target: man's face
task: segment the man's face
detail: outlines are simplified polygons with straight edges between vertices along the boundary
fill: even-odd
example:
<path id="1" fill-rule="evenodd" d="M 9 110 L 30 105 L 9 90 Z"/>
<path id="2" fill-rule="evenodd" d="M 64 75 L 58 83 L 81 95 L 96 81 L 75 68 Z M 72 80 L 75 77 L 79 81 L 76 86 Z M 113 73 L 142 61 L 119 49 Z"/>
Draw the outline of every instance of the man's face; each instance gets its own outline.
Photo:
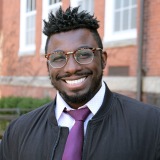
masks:
<path id="1" fill-rule="evenodd" d="M 103 70 L 105 66 L 107 57 L 106 52 L 96 51 L 94 55 L 95 55 L 93 61 L 89 64 L 80 64 L 76 62 L 73 56 L 73 54 L 69 55 L 67 64 L 64 67 L 60 68 L 53 68 L 48 64 L 49 73 L 51 78 L 51 82 L 55 88 L 59 91 L 64 100 L 73 108 L 77 108 L 83 105 L 91 99 L 97 92 L 101 86 L 101 83 Z M 51 36 L 48 45 L 48 53 L 52 53 L 54 51 L 60 50 L 65 52 L 74 51 L 78 49 L 83 47 L 96 48 L 98 47 L 97 43 L 94 38 L 92 33 L 87 29 L 76 29 L 78 30 L 74 30 L 66 32 L 58 33 Z"/>

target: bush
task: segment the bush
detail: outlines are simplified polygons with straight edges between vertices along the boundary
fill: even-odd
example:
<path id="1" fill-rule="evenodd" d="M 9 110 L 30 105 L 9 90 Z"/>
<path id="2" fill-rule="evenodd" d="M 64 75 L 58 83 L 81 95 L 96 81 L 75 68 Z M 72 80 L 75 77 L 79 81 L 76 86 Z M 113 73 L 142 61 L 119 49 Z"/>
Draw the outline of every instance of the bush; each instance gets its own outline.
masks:
<path id="1" fill-rule="evenodd" d="M 51 99 L 49 98 L 42 98 L 42 99 L 27 97 L 4 97 L 0 99 L 0 108 L 24 108 L 33 109 L 41 106 L 42 105 L 43 105 L 51 101 Z"/>

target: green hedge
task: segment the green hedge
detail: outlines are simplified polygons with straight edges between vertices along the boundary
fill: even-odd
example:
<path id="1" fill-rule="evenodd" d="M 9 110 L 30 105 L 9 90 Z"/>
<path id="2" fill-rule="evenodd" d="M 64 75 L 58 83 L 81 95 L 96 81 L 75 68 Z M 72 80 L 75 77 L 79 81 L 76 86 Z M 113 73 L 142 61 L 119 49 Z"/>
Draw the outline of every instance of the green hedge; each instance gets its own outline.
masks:
<path id="1" fill-rule="evenodd" d="M 0 108 L 26 108 L 30 109 L 34 108 L 33 109 L 41 106 L 42 105 L 47 103 L 51 101 L 51 99 L 49 98 L 42 98 L 42 99 L 27 97 L 4 97 L 0 98 Z"/>

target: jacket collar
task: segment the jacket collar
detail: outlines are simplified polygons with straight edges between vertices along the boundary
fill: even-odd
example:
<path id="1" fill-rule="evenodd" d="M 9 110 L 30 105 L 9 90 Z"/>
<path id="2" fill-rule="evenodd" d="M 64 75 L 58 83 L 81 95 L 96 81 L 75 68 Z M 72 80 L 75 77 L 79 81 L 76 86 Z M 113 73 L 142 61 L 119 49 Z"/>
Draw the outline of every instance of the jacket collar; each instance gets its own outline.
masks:
<path id="1" fill-rule="evenodd" d="M 98 119 L 102 117 L 104 116 L 102 115 L 108 114 L 110 109 L 112 105 L 113 99 L 113 93 L 111 92 L 106 84 L 105 82 L 105 85 L 106 89 L 103 102 L 99 110 L 98 111 L 93 117 L 91 121 L 97 120 Z M 54 110 L 55 112 L 56 101 L 56 97 L 53 102 L 51 102 L 48 106 L 48 120 L 51 125 L 58 126 L 58 124 L 56 118 Z"/>
<path id="2" fill-rule="evenodd" d="M 113 101 L 113 93 L 111 92 L 105 82 L 106 89 L 103 102 L 99 110 L 98 111 L 93 117 L 91 121 L 94 120 L 92 121 L 103 118 L 104 115 L 109 114 L 109 112 L 111 108 Z"/>

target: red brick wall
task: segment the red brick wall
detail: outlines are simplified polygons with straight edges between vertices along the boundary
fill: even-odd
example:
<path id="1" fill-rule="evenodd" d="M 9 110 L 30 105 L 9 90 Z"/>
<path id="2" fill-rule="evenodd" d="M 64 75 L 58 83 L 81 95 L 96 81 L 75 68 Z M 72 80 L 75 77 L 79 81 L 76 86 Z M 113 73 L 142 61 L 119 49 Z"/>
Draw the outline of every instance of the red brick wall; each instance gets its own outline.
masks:
<path id="1" fill-rule="evenodd" d="M 32 75 L 47 75 L 46 62 L 45 58 L 44 57 L 40 52 L 41 43 L 42 19 L 42 4 L 40 0 L 37 4 L 37 8 L 36 29 L 36 52 L 34 55 L 30 56 L 19 56 L 18 54 L 19 46 L 20 12 L 20 5 L 18 1 L 14 1 L 13 5 L 8 5 L 13 2 L 10 2 L 9 0 L 5 0 L 7 1 L 4 1 L 3 13 L 5 21 L 3 21 L 4 35 L 5 39 L 4 40 L 4 45 L 3 50 L 4 54 L 3 65 L 3 75 L 18 75 L 16 76 L 25 75 L 23 76 Z M 111 66 L 116 66 L 114 65 L 123 66 L 129 66 L 130 70 L 130 75 L 135 75 L 136 73 L 136 67 L 137 56 L 136 58 L 137 52 L 136 47 L 131 46 L 129 47 L 124 47 L 112 49 L 107 49 L 108 55 L 108 65 Z M 103 0 L 101 1 L 95 0 L 95 15 L 100 21 L 100 27 L 99 32 L 103 40 L 104 30 L 104 25 L 105 5 L 105 1 Z M 64 0 L 63 7 L 66 8 L 69 6 L 69 0 Z M 12 55 L 12 58 L 8 59 L 8 55 Z M 107 74 L 107 67 L 105 73 Z M 16 10 L 15 12 L 15 8 L 17 8 Z"/>
<path id="2" fill-rule="evenodd" d="M 3 61 L 3 66 L 2 74 L 8 76 L 6 75 L 11 76 L 13 75 L 18 76 L 22 75 L 24 76 L 43 75 L 47 75 L 46 62 L 45 58 L 44 57 L 40 52 L 41 43 L 42 21 L 42 5 L 41 1 L 38 1 L 36 10 L 37 8 L 36 21 L 36 52 L 34 55 L 30 56 L 20 56 L 18 55 L 19 47 L 19 40 L 20 20 L 20 6 L 19 1 L 9 0 L 11 1 L 7 0 L 5 2 L 4 0 L 3 13 L 3 19 L 4 43 L 3 50 L 4 54 Z M 101 36 L 103 36 L 104 21 L 104 0 L 102 1 L 95 1 L 95 12 L 96 17 L 100 20 L 100 25 L 101 27 L 99 31 Z M 69 5 L 69 0 L 64 0 L 63 4 L 63 8 L 67 8 Z M 12 57 L 8 59 L 8 56 L 12 56 Z"/>
<path id="3" fill-rule="evenodd" d="M 17 50 L 19 45 L 18 41 L 19 37 L 19 5 L 18 1 L 10 0 L 11 1 L 7 0 L 3 1 L 3 7 L 2 11 L 3 15 L 2 28 L 4 40 L 3 38 L 3 53 L 2 74 L 5 75 L 10 75 L 11 73 L 13 74 L 15 67 L 16 63 L 16 59 L 18 50 Z M 10 55 L 10 59 L 9 57 Z"/>
<path id="4" fill-rule="evenodd" d="M 98 30 L 102 38 L 103 38 L 104 34 L 104 22 L 105 8 L 105 0 L 94 0 L 94 8 L 95 18 L 96 16 L 99 21 L 100 21 L 99 25 L 100 23 L 100 27 L 99 30 Z"/>
<path id="5" fill-rule="evenodd" d="M 36 53 L 31 56 L 20 56 L 18 55 L 19 49 L 20 19 L 20 6 L 19 1 L 10 0 L 6 0 L 5 2 L 4 0 L 3 11 L 3 30 L 4 34 L 3 49 L 4 56 L 3 57 L 3 70 L 2 74 L 7 76 L 12 75 L 18 76 L 23 75 L 25 76 L 30 75 L 30 76 L 37 75 L 47 75 L 46 62 L 44 58 L 40 52 L 41 38 L 42 28 L 42 5 L 41 3 L 37 3 L 36 26 Z"/>
<path id="6" fill-rule="evenodd" d="M 108 73 L 108 68 L 111 67 L 119 66 L 124 67 L 129 67 L 129 76 L 136 76 L 137 72 L 137 45 L 125 46 L 125 45 L 121 47 L 116 47 L 108 48 L 106 49 L 108 54 L 107 65 L 104 72 L 104 75 L 107 75 Z M 104 31 L 104 26 L 105 6 L 105 1 L 96 1 L 95 6 L 95 12 L 97 16 L 98 14 L 98 19 L 100 19 L 101 23 L 100 33 L 103 39 Z M 136 10 L 139 10 L 139 5 L 138 3 L 138 9 Z M 137 21 L 137 26 L 138 24 L 138 19 Z M 139 13 L 138 16 L 136 17 L 139 17 Z M 109 36 L 108 39 L 110 38 Z"/>
<path id="7" fill-rule="evenodd" d="M 0 0 L 0 21 L 2 26 L 4 39 L 3 42 L 3 49 L 2 76 L 47 76 L 48 74 L 46 64 L 46 60 L 40 50 L 41 46 L 42 18 L 42 4 L 41 0 L 37 0 L 37 6 L 36 29 L 36 53 L 31 56 L 19 56 L 18 53 L 19 49 L 20 25 L 20 0 Z M 159 43 L 160 39 L 160 16 L 159 12 L 160 8 L 160 1 L 156 0 L 152 1 L 146 0 L 145 2 L 144 35 L 143 66 L 146 71 L 147 71 L 146 76 L 160 76 L 160 47 Z M 128 46 L 111 48 L 107 48 L 108 58 L 107 66 L 105 70 L 105 75 L 109 74 L 108 73 L 108 67 L 113 66 L 129 66 L 129 76 L 136 76 L 137 68 L 137 45 L 134 46 Z M 24 90 L 27 92 L 26 96 L 36 96 L 38 97 L 46 95 L 46 89 L 50 95 L 52 90 L 54 95 L 54 90 L 45 88 L 45 89 L 37 87 L 33 88 L 28 87 L 2 86 L 2 96 L 15 95 L 19 95 L 23 94 Z M 104 27 L 105 5 L 105 0 L 94 0 L 94 7 L 95 15 L 100 22 L 100 27 L 99 32 L 103 40 L 104 32 Z M 63 8 L 66 9 L 69 5 L 70 0 L 63 0 Z M 137 18 L 139 21 L 139 3 L 138 6 L 138 14 Z M 139 25 L 137 22 L 137 26 Z"/>
<path id="8" fill-rule="evenodd" d="M 38 87 L 22 86 L 24 87 L 20 86 L 10 86 L 4 85 L 6 86 L 1 86 L 1 90 L 3 90 L 3 97 L 13 96 L 24 97 L 32 97 L 36 98 L 49 97 L 54 98 L 56 94 L 56 90 L 53 88 Z"/>
<path id="9" fill-rule="evenodd" d="M 149 76 L 160 76 L 160 2 L 159 0 L 149 1 L 151 0 L 146 0 L 145 3 L 145 16 L 144 23 L 145 21 L 144 32 L 144 36 L 145 34 L 144 41 L 144 49 L 143 58 L 144 68 L 147 72 L 146 75 Z"/>
<path id="10" fill-rule="evenodd" d="M 69 5 L 70 7 L 70 0 L 62 0 L 63 2 L 63 3 L 62 7 L 65 11 L 67 7 L 68 8 Z"/>
<path id="11" fill-rule="evenodd" d="M 14 75 L 15 76 L 44 76 L 49 74 L 46 67 L 46 61 L 44 57 L 40 52 L 41 45 L 42 15 L 42 5 L 41 1 L 37 1 L 37 5 L 36 11 L 37 9 L 36 26 L 36 53 L 31 56 L 18 56 L 19 46 L 20 14 L 20 5 L 18 0 L 5 0 L 3 7 L 3 20 L 4 18 L 3 24 L 4 38 L 5 36 L 3 50 L 4 55 L 3 60 L 3 75 L 10 76 Z M 130 70 L 130 75 L 135 75 L 136 73 L 135 64 L 136 66 L 136 51 L 135 47 L 132 46 L 128 47 L 124 47 L 112 49 L 107 49 L 108 55 L 108 64 L 105 71 L 106 76 L 108 72 L 107 70 L 108 66 L 129 66 Z M 94 6 L 95 15 L 100 22 L 100 27 L 99 32 L 103 40 L 104 32 L 104 27 L 105 5 L 105 0 L 94 0 Z M 19 93 L 17 92 L 18 95 L 23 87 L 14 87 L 4 86 L 3 90 L 3 95 L 5 96 L 14 94 L 14 90 L 18 89 Z M 24 87 L 23 89 L 27 89 L 28 95 L 38 96 L 40 92 L 42 97 L 45 92 L 38 88 L 37 89 L 38 91 L 36 95 L 33 89 Z M 69 0 L 63 0 L 63 8 L 66 9 L 69 5 Z M 7 59 L 9 55 L 11 58 Z"/>
<path id="12" fill-rule="evenodd" d="M 3 2 L 4 1 L 0 0 L 0 30 L 1 32 L 2 22 L 2 14 Z"/>
<path id="13" fill-rule="evenodd" d="M 105 75 L 109 74 L 108 73 L 108 67 L 119 66 L 125 66 L 129 67 L 129 75 L 132 76 L 136 76 L 137 57 L 137 48 L 134 46 L 129 46 L 127 47 L 119 47 L 115 48 L 107 49 L 108 57 L 107 62 L 107 66 L 105 70 Z"/>

